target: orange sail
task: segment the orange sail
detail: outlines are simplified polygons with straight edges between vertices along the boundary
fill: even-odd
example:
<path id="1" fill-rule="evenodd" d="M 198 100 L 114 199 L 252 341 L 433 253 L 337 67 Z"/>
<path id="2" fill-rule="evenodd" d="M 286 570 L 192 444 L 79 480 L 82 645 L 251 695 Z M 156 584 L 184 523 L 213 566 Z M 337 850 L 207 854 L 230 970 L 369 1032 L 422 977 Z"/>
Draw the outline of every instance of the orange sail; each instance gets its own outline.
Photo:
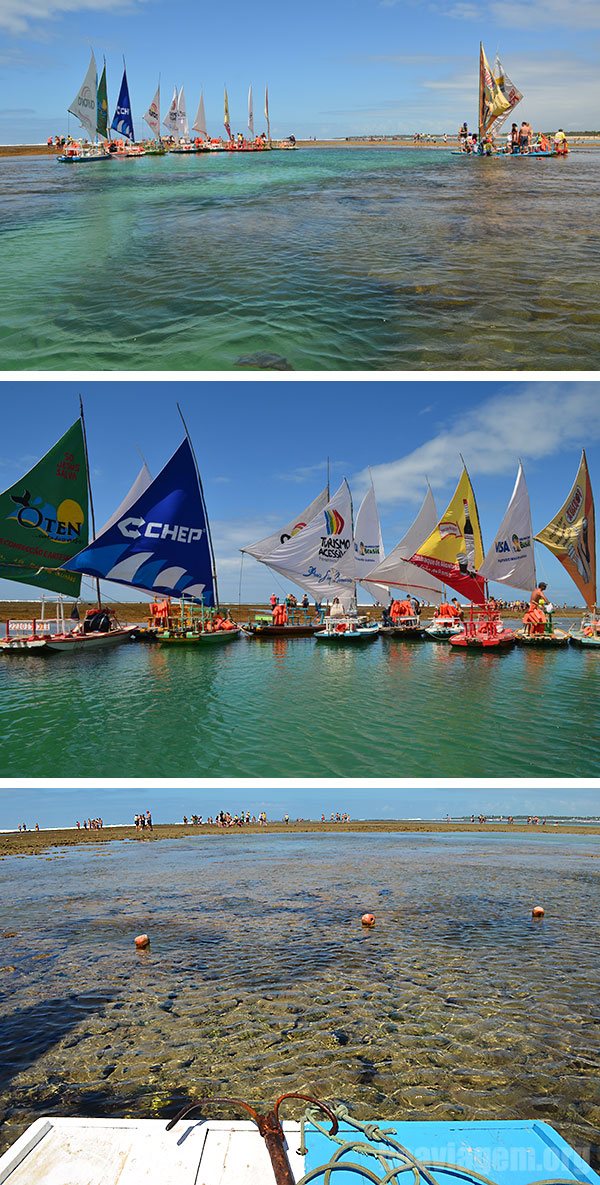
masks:
<path id="1" fill-rule="evenodd" d="M 480 48 L 479 106 L 479 132 L 480 138 L 486 133 L 496 119 L 511 110 L 511 103 L 505 96 L 489 65 L 482 42 Z"/>
<path id="2" fill-rule="evenodd" d="M 535 538 L 546 546 L 559 560 L 569 574 L 584 598 L 586 606 L 591 609 L 596 605 L 596 573 L 595 514 L 592 490 L 585 451 L 583 451 L 577 476 L 564 504 L 551 521 Z"/>
<path id="3" fill-rule="evenodd" d="M 483 563 L 484 556 L 480 525 L 474 493 L 466 468 L 463 468 L 457 487 L 445 513 L 429 536 L 410 559 L 411 563 L 423 569 L 473 602 L 481 604 L 485 603 L 485 581 L 477 572 Z"/>

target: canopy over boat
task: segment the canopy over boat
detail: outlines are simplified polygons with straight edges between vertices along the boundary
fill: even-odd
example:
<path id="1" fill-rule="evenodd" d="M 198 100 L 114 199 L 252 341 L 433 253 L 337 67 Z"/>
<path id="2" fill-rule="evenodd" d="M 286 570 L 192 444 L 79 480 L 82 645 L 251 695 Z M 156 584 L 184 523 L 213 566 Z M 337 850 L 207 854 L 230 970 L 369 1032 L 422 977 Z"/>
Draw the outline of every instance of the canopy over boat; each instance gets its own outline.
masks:
<path id="1" fill-rule="evenodd" d="M 534 537 L 545 545 L 557 558 L 566 570 L 582 595 L 587 607 L 591 609 L 597 604 L 596 567 L 595 513 L 592 489 L 585 451 L 583 450 L 576 478 L 564 504 L 546 527 Z"/>
<path id="2" fill-rule="evenodd" d="M 531 592 L 537 585 L 529 495 L 522 466 L 520 462 L 513 492 L 503 519 L 490 550 L 479 570 L 480 575 L 487 580 L 491 580 L 516 588 Z"/>
<path id="3" fill-rule="evenodd" d="M 137 499 L 126 498 L 126 512 L 112 518 L 98 538 L 69 562 L 68 569 L 143 590 L 158 596 L 174 596 L 213 607 L 217 602 L 214 560 L 202 490 L 195 459 L 187 436 L 156 478 L 143 488 Z M 144 480 L 141 474 L 137 479 L 143 485 Z"/>
<path id="4" fill-rule="evenodd" d="M 457 487 L 443 516 L 436 524 L 429 536 L 417 548 L 409 561 L 436 578 L 439 582 L 452 588 L 475 603 L 483 604 L 485 600 L 484 579 L 478 574 L 484 559 L 482 538 L 475 496 L 464 462 L 463 469 Z"/>
<path id="5" fill-rule="evenodd" d="M 345 479 L 331 499 L 301 531 L 270 552 L 256 557 L 265 564 L 305 590 L 319 601 L 337 596 L 342 605 L 350 607 L 355 599 L 355 564 L 352 501 L 348 484 Z"/>
<path id="6" fill-rule="evenodd" d="M 404 589 L 437 604 L 442 603 L 443 587 L 439 580 L 424 569 L 411 564 L 410 559 L 434 530 L 438 521 L 438 516 L 433 495 L 429 487 L 418 515 L 401 540 L 394 548 L 389 555 L 373 568 L 368 575 L 362 578 L 367 584 L 372 581 L 377 581 L 381 585 L 397 587 Z"/>
<path id="7" fill-rule="evenodd" d="M 0 496 L 0 577 L 72 597 L 80 595 L 81 575 L 63 569 L 64 563 L 74 557 L 88 543 L 88 471 L 82 418 L 78 419 L 34 467 Z"/>

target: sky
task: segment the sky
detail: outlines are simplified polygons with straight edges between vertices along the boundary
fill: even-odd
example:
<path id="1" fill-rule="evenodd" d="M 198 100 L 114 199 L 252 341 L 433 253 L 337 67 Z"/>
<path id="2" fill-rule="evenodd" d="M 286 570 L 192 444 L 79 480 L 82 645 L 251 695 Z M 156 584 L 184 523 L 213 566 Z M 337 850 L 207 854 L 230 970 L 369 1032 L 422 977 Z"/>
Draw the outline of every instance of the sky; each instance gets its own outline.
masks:
<path id="1" fill-rule="evenodd" d="M 562 816 L 597 817 L 600 813 L 600 791 L 596 788 L 531 789 L 527 787 L 483 789 L 394 789 L 387 787 L 360 789 L 341 786 L 334 788 L 298 788 L 294 784 L 271 791 L 255 782 L 251 787 L 228 787 L 225 781 L 215 789 L 152 787 L 88 788 L 82 785 L 72 788 L 0 789 L 0 830 L 15 828 L 24 821 L 28 827 L 74 826 L 78 819 L 101 816 L 107 826 L 132 822 L 133 815 L 149 808 L 156 823 L 174 822 L 194 813 L 202 814 L 205 819 L 223 809 L 235 813 L 245 809 L 255 814 L 265 809 L 270 820 L 280 820 L 287 812 L 291 818 L 320 818 L 322 812 L 349 812 L 352 818 L 404 818 L 445 819 L 448 814 L 454 818 L 472 814 Z"/>
<path id="2" fill-rule="evenodd" d="M 33 466 L 78 416 L 80 392 L 84 400 L 96 521 L 99 527 L 111 516 L 134 481 L 144 458 L 155 477 L 182 440 L 183 431 L 175 405 L 180 400 L 199 462 L 216 557 L 220 598 L 223 603 L 265 603 L 272 592 L 281 597 L 290 590 L 279 577 L 247 555 L 241 567 L 240 548 L 262 539 L 300 513 L 325 485 L 329 454 L 332 492 L 346 476 L 351 486 L 356 510 L 372 476 L 378 502 L 386 553 L 399 541 L 418 512 L 429 479 L 441 516 L 452 494 L 464 457 L 475 491 L 486 549 L 492 542 L 512 492 L 519 458 L 523 461 L 531 501 L 534 532 L 541 531 L 563 503 L 577 473 L 582 447 L 586 450 L 593 486 L 600 482 L 600 420 L 597 413 L 600 390 L 596 382 L 523 381 L 296 381 L 75 382 L 7 381 L 3 382 L 3 417 L 15 427 L 0 436 L 0 490 L 10 487 Z M 536 543 L 537 576 L 548 583 L 548 595 L 555 604 L 582 605 L 581 596 L 553 555 Z M 0 578 L 0 599 L 39 598 L 39 591 Z M 106 600 L 150 599 L 123 586 L 105 584 Z M 82 596 L 93 599 L 92 583 L 85 577 Z M 518 599 L 520 592 L 508 590 L 509 599 Z"/>
<path id="3" fill-rule="evenodd" d="M 262 126 L 263 89 L 268 82 L 273 136 L 324 137 L 375 133 L 454 132 L 462 121 L 476 122 L 478 53 L 481 38 L 491 59 L 499 51 L 506 71 L 526 97 L 519 110 L 537 127 L 588 130 L 598 126 L 600 79 L 597 65 L 600 42 L 600 7 L 596 0 L 436 0 L 311 0 L 292 6 L 269 0 L 257 0 L 251 5 L 232 0 L 225 6 L 181 0 L 173 10 L 156 0 L 0 0 L 0 143 L 41 142 L 50 134 L 68 131 L 66 112 L 84 77 L 92 46 L 99 66 L 106 56 L 111 111 L 117 96 L 124 54 L 126 58 L 134 118 L 141 136 L 143 117 L 161 75 L 163 113 L 175 86 L 185 85 L 188 109 L 193 115 L 203 86 L 210 133 L 222 134 L 223 86 L 228 87 L 234 131 L 245 128 L 248 86 L 253 84 L 258 131 Z"/>

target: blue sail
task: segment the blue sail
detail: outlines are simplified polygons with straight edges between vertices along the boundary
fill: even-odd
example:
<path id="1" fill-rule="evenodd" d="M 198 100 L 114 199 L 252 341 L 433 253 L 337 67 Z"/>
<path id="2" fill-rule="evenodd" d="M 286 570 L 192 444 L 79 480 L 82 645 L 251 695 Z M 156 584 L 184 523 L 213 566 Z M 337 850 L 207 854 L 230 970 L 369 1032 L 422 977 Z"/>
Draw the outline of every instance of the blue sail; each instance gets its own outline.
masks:
<path id="1" fill-rule="evenodd" d="M 91 544 L 63 566 L 67 569 L 144 590 L 156 596 L 174 596 L 213 607 L 216 600 L 212 552 L 204 503 L 195 462 L 190 444 L 186 437 L 159 474 L 136 500 Z"/>
<path id="2" fill-rule="evenodd" d="M 120 135 L 128 137 L 131 141 L 135 140 L 131 108 L 131 104 L 127 82 L 126 69 L 124 69 L 121 86 L 113 120 L 110 128 L 115 131 Z"/>

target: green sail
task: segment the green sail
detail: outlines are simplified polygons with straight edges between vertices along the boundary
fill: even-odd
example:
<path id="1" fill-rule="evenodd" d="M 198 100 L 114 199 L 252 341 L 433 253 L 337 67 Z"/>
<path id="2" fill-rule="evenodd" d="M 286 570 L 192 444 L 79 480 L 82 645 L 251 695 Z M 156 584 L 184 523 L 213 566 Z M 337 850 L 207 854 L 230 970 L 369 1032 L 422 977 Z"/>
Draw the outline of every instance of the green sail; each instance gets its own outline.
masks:
<path id="1" fill-rule="evenodd" d="M 0 495 L 0 577 L 73 597 L 79 596 L 81 579 L 79 574 L 59 570 L 61 566 L 88 544 L 88 478 L 82 422 L 79 418 L 40 461 L 16 483 Z"/>
<path id="2" fill-rule="evenodd" d="M 104 65 L 97 91 L 97 133 L 108 140 L 108 101 L 107 92 L 106 63 Z"/>

